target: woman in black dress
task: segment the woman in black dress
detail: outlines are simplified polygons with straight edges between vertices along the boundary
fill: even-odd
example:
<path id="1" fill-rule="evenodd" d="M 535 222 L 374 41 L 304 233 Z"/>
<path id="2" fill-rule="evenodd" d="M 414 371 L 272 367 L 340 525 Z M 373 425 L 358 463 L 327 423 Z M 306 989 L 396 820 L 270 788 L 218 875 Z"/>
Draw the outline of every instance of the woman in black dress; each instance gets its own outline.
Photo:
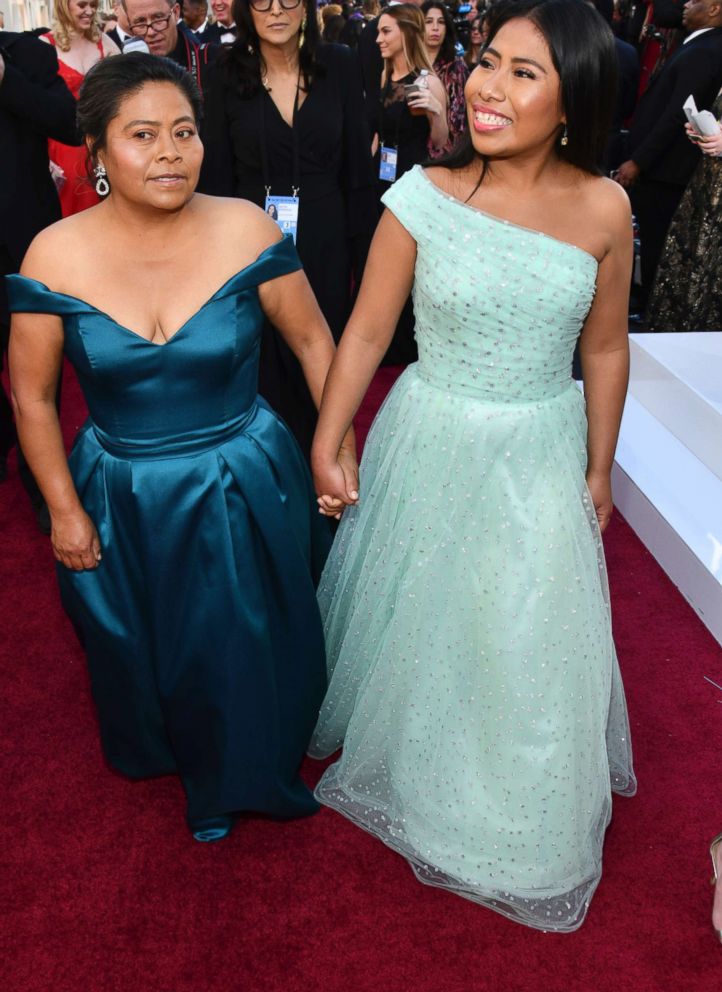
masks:
<path id="1" fill-rule="evenodd" d="M 321 44 L 313 0 L 235 0 L 233 11 L 238 30 L 237 42 L 221 57 L 214 83 L 206 97 L 204 139 L 206 156 L 200 184 L 203 192 L 247 198 L 267 210 L 276 197 L 293 198 L 277 205 L 280 226 L 297 209 L 296 246 L 313 291 L 337 341 L 350 314 L 353 287 L 358 287 L 379 211 L 377 203 L 360 71 L 355 53 L 341 46 Z M 258 389 L 289 425 L 305 453 L 309 453 L 317 415 L 296 360 L 274 330 L 268 326 L 263 340 Z M 293 221 L 284 230 L 293 231 Z"/>
<path id="2" fill-rule="evenodd" d="M 387 7 L 379 19 L 377 41 L 384 63 L 381 79 L 381 97 L 374 125 L 374 149 L 376 154 L 379 198 L 406 172 L 442 150 L 448 142 L 447 96 L 443 85 L 434 73 L 425 44 L 425 20 L 418 7 L 408 2 Z M 412 301 L 410 296 L 401 313 L 394 336 L 383 362 L 387 365 L 407 364 L 415 361 L 418 356 L 414 336 L 414 317 Z M 414 83 L 418 89 L 408 90 Z"/>

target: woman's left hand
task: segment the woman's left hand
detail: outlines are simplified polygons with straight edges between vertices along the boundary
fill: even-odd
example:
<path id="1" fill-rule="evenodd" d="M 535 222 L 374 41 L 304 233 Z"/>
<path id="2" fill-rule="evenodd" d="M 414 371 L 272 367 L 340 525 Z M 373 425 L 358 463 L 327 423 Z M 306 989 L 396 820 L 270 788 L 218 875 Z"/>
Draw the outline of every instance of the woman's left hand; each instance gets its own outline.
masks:
<path id="1" fill-rule="evenodd" d="M 613 510 L 613 504 L 611 488 L 611 479 L 608 473 L 601 474 L 589 472 L 586 478 L 587 486 L 589 490 L 601 532 L 605 530 L 612 516 Z"/>
<path id="2" fill-rule="evenodd" d="M 429 88 L 421 88 L 410 96 L 407 102 L 410 108 L 423 110 L 428 114 L 435 116 L 441 113 L 443 108 L 440 102 L 431 92 Z"/>
<path id="3" fill-rule="evenodd" d="M 703 154 L 713 156 L 722 156 L 722 128 L 716 135 L 708 136 L 702 136 L 697 139 L 697 144 Z"/>

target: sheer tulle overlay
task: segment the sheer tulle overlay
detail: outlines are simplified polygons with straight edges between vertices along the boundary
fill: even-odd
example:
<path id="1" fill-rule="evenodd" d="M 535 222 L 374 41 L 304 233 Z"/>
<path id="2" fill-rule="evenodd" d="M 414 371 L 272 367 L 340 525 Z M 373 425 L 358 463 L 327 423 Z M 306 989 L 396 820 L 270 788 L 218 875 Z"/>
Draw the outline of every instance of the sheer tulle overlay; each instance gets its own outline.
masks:
<path id="1" fill-rule="evenodd" d="M 577 248 L 486 216 L 446 197 L 417 168 L 395 186 L 385 201 L 418 242 L 415 294 L 420 360 L 400 378 L 374 423 L 363 457 L 360 505 L 345 515 L 318 590 L 326 633 L 330 683 L 310 752 L 324 757 L 343 745 L 342 758 L 325 772 L 315 795 L 407 857 L 420 880 L 458 893 L 528 925 L 547 930 L 573 930 L 581 924 L 601 873 L 601 847 L 611 813 L 611 790 L 631 795 L 635 789 L 625 700 L 611 633 L 609 599 L 601 538 L 584 477 L 586 426 L 583 398 L 569 377 L 573 345 L 594 293 L 596 261 Z"/>

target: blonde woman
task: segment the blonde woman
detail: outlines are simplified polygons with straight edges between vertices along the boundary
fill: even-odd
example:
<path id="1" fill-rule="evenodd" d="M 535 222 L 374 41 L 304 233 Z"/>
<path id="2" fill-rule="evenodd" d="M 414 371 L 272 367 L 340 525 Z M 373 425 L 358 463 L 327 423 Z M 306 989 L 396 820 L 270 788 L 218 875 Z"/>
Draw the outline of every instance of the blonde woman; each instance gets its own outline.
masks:
<path id="1" fill-rule="evenodd" d="M 91 67 L 102 58 L 119 53 L 117 45 L 103 32 L 98 11 L 98 0 L 55 0 L 52 31 L 40 37 L 57 49 L 59 73 L 76 99 L 85 76 Z M 87 178 L 85 147 L 67 146 L 50 139 L 49 156 L 55 167 L 63 218 L 99 203 L 99 197 Z"/>
<path id="2" fill-rule="evenodd" d="M 444 86 L 434 73 L 425 44 L 425 19 L 418 7 L 411 4 L 398 4 L 385 9 L 378 22 L 377 42 L 384 64 L 381 79 L 381 98 L 378 106 L 372 150 L 376 157 L 376 170 L 380 197 L 405 173 L 442 149 L 448 141 L 447 98 Z M 409 296 L 401 314 L 393 339 L 384 360 L 387 365 L 407 364 L 416 360 L 417 354 L 414 336 L 414 318 L 412 302 Z M 419 86 L 419 78 L 423 72 L 426 85 Z"/>

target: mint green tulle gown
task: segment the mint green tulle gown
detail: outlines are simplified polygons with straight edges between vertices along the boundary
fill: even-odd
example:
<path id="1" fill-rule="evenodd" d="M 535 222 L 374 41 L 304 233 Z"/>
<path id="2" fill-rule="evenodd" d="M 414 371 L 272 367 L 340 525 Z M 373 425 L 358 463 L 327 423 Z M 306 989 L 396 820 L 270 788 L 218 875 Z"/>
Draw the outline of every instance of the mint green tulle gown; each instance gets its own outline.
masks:
<path id="1" fill-rule="evenodd" d="M 602 843 L 612 810 L 611 791 L 631 796 L 635 789 L 626 705 L 611 630 L 609 598 L 602 542 L 585 478 L 587 424 L 583 397 L 571 378 L 572 351 L 595 293 L 597 261 L 573 245 L 489 216 L 441 192 L 418 166 L 388 190 L 383 201 L 418 243 L 413 297 L 420 360 L 399 378 L 370 431 L 361 468 L 360 504 L 345 513 L 318 589 L 326 637 L 329 686 L 309 752 L 322 758 L 343 747 L 342 755 L 323 775 L 315 795 L 407 858 L 419 881 L 451 890 L 524 924 L 544 930 L 569 931 L 581 926 L 601 874 Z"/>

